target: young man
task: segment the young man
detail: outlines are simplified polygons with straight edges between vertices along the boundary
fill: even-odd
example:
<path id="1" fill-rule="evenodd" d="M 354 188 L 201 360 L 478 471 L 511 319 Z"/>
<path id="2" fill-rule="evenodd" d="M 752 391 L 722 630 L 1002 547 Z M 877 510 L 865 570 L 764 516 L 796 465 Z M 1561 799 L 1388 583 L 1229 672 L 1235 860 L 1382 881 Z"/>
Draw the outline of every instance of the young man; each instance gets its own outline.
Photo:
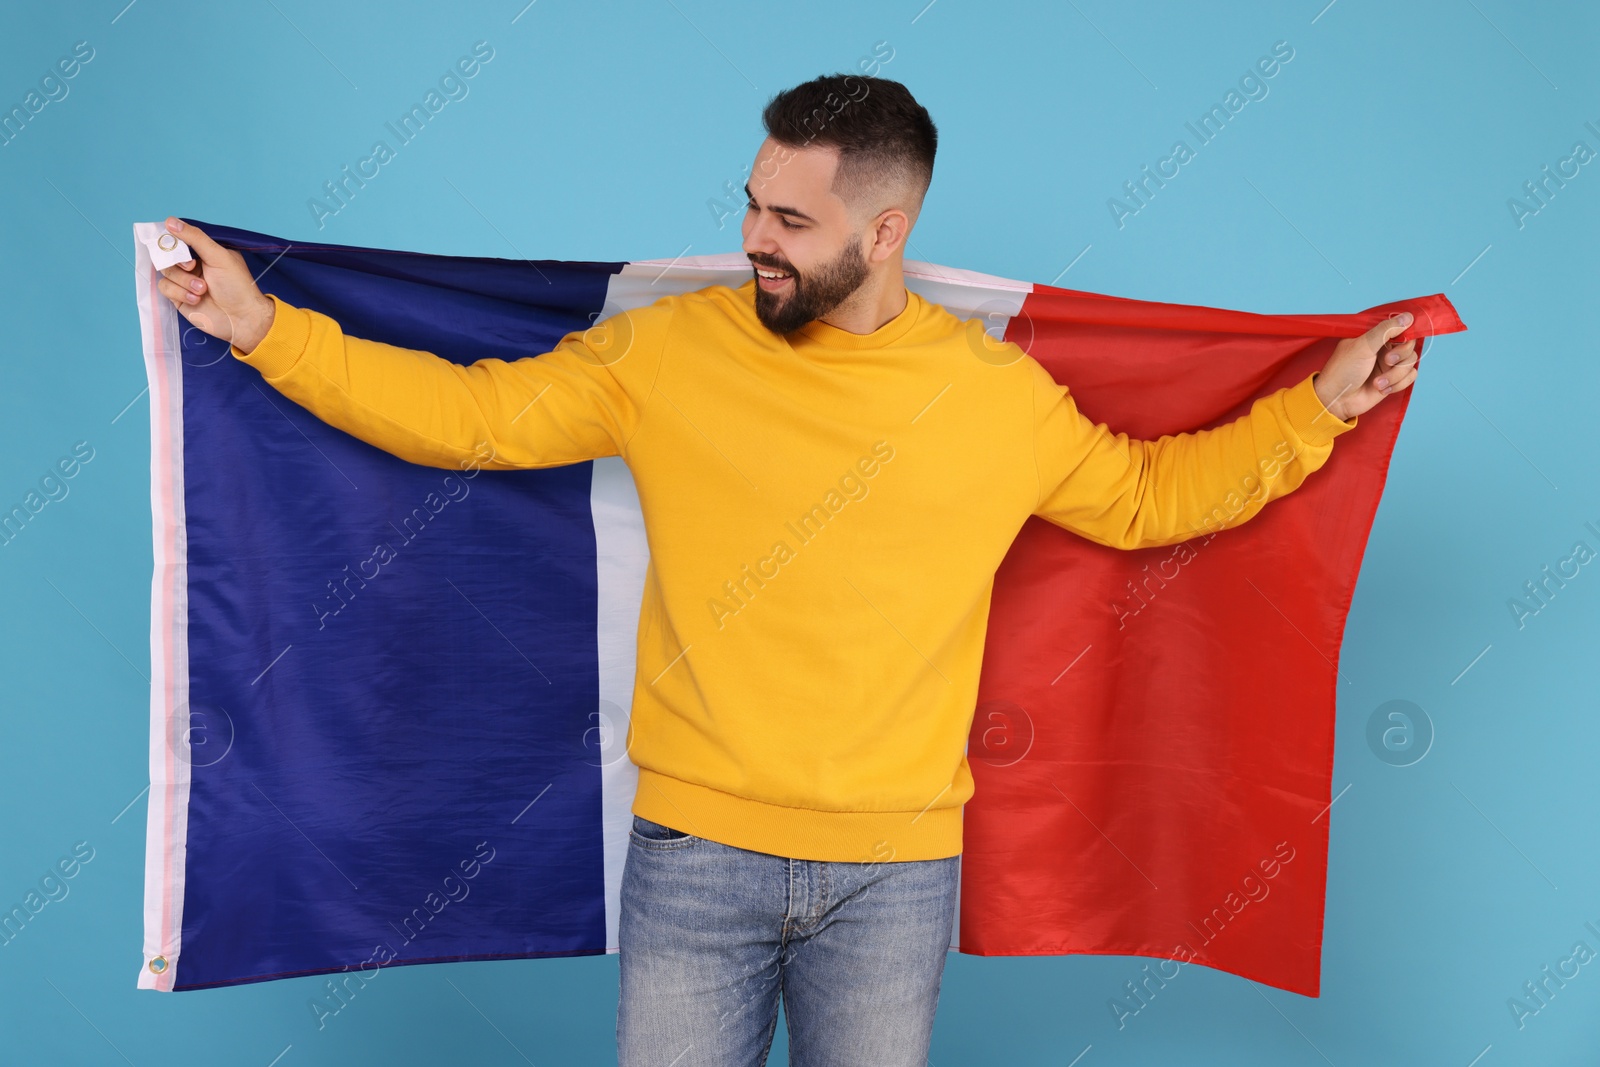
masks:
<path id="1" fill-rule="evenodd" d="M 752 280 L 668 297 L 565 336 L 552 352 L 460 366 L 434 355 L 347 336 L 334 320 L 259 292 L 239 255 L 169 218 L 199 259 L 164 271 L 160 289 L 192 323 L 225 341 L 277 389 L 332 425 L 414 463 L 450 468 L 489 451 L 488 469 L 539 468 L 621 455 L 635 476 L 651 554 L 640 617 L 629 751 L 640 772 L 620 914 L 619 1056 L 623 1065 L 762 1064 L 783 996 L 794 1063 L 924 1064 L 954 915 L 963 805 L 974 789 L 963 747 L 971 724 L 994 573 L 1023 522 L 1034 514 L 1101 544 L 1127 549 L 1185 541 L 1244 474 L 1284 441 L 1295 456 L 1236 520 L 1243 522 L 1317 470 L 1363 411 L 1414 380 L 1415 346 L 1385 343 L 1408 323 L 1403 315 L 1339 344 L 1322 371 L 1260 400 L 1234 424 L 1146 443 L 1092 423 L 1038 362 L 905 289 L 902 257 L 932 175 L 937 128 L 900 83 L 830 75 L 780 93 L 767 104 L 742 232 Z"/>

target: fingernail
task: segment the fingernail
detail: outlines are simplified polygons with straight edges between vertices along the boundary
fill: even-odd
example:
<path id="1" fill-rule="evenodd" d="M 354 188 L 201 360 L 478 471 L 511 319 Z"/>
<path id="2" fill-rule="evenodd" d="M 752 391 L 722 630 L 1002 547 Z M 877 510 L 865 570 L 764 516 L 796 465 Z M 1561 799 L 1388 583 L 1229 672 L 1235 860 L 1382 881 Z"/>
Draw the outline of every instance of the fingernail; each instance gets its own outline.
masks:
<path id="1" fill-rule="evenodd" d="M 203 283 L 198 279 L 191 282 L 191 289 L 197 293 L 201 291 L 203 287 Z M 1392 360 L 1398 357 L 1392 357 Z"/>
<path id="2" fill-rule="evenodd" d="M 1402 312 L 1395 316 L 1396 321 L 1399 325 L 1404 326 L 1409 325 L 1412 320 L 1412 315 L 1408 312 Z"/>
<path id="3" fill-rule="evenodd" d="M 182 221 L 174 217 L 168 219 L 166 224 L 169 230 L 173 232 L 177 232 L 182 230 L 184 226 Z"/>
<path id="4" fill-rule="evenodd" d="M 1389 383 L 1387 378 L 1379 378 L 1376 382 L 1377 387 L 1381 389 L 1386 389 Z"/>

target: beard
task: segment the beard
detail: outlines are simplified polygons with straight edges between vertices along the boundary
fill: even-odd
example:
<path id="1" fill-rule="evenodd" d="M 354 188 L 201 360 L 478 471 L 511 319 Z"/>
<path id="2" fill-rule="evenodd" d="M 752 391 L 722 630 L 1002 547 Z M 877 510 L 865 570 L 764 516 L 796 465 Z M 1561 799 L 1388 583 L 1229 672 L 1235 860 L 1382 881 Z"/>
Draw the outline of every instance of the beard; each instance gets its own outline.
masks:
<path id="1" fill-rule="evenodd" d="M 802 274 L 786 264 L 761 262 L 752 258 L 753 263 L 766 268 L 789 271 L 791 276 L 786 291 L 776 294 L 765 291 L 757 279 L 755 291 L 755 310 L 761 322 L 774 333 L 789 334 L 803 326 L 832 312 L 859 289 L 869 276 L 870 270 L 861 253 L 861 236 L 851 239 L 833 260 Z"/>

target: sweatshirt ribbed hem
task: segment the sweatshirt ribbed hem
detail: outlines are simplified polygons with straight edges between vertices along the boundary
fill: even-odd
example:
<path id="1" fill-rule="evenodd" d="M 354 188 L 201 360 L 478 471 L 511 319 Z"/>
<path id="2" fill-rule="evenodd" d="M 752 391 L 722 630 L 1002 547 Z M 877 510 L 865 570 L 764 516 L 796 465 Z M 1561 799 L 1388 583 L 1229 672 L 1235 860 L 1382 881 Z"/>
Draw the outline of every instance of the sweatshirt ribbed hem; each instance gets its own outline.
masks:
<path id="1" fill-rule="evenodd" d="M 244 353 L 235 345 L 230 345 L 230 353 L 239 360 L 257 368 L 266 380 L 276 379 L 287 373 L 300 359 L 308 346 L 311 330 L 311 319 L 306 310 L 287 304 L 273 294 L 266 294 L 275 306 L 274 319 L 267 333 L 250 353 Z"/>
<path id="2" fill-rule="evenodd" d="M 1315 381 L 1319 372 L 1315 372 L 1288 390 L 1284 397 L 1284 405 L 1293 427 L 1310 446 L 1319 447 L 1332 441 L 1336 437 L 1357 427 L 1358 417 L 1341 421 L 1329 411 L 1316 394 Z"/>
<path id="3" fill-rule="evenodd" d="M 963 807 L 932 807 L 919 811 L 843 812 L 779 806 L 741 797 L 641 768 L 632 812 L 646 819 L 722 844 L 789 858 L 864 863 L 937 859 L 958 855 L 962 849 Z"/>

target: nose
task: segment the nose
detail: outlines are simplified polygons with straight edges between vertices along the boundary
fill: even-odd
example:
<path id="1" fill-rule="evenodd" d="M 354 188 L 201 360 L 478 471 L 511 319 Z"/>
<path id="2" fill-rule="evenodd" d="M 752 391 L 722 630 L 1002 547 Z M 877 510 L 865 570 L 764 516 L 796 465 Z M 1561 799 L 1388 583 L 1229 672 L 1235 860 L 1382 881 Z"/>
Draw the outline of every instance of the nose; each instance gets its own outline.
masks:
<path id="1" fill-rule="evenodd" d="M 776 258 L 778 246 L 773 234 L 771 221 L 759 215 L 752 219 L 747 217 L 743 231 L 743 249 L 747 255 L 764 256 L 770 259 Z"/>

